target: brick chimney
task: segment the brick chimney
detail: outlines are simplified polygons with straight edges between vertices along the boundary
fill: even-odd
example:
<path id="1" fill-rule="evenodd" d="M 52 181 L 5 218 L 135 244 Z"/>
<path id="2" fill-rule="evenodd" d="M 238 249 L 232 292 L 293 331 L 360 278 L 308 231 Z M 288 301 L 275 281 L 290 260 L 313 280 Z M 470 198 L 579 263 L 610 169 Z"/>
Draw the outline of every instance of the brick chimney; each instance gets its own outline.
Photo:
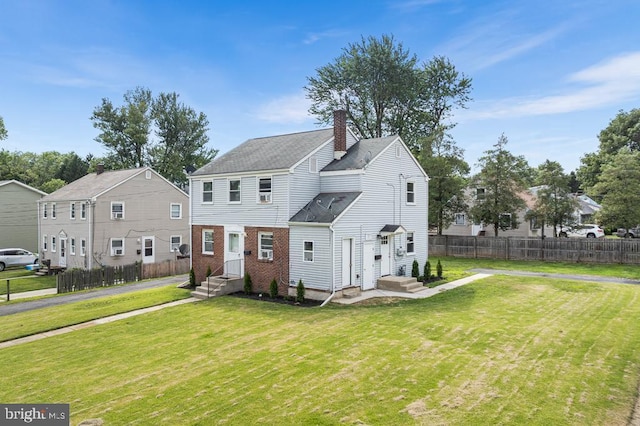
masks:
<path id="1" fill-rule="evenodd" d="M 346 153 L 346 110 L 335 110 L 334 113 L 334 158 L 338 160 L 342 158 Z"/>
<path id="2" fill-rule="evenodd" d="M 104 171 L 104 164 L 98 164 L 96 168 L 96 174 L 99 175 L 103 173 Z"/>

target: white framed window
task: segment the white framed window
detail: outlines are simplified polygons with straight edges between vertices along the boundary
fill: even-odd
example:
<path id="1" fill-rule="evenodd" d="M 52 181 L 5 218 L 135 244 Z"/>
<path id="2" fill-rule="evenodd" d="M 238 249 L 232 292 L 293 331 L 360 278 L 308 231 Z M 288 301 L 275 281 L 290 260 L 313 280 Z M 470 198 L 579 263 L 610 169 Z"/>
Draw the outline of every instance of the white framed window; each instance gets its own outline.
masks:
<path id="1" fill-rule="evenodd" d="M 80 216 L 80 217 L 82 220 L 86 220 L 87 205 L 85 203 L 81 203 Z"/>
<path id="2" fill-rule="evenodd" d="M 215 231 L 206 229 L 202 231 L 202 252 L 206 254 L 213 254 L 214 252 L 214 232 Z"/>
<path id="3" fill-rule="evenodd" d="M 401 156 L 402 149 L 400 145 L 396 145 L 395 150 L 395 154 L 396 158 L 400 158 Z"/>
<path id="4" fill-rule="evenodd" d="M 57 241 L 55 236 L 51 236 L 51 250 L 52 252 L 56 252 L 57 246 Z"/>
<path id="5" fill-rule="evenodd" d="M 304 241 L 303 244 L 303 261 L 306 262 L 313 262 L 314 260 L 314 242 L 312 241 Z"/>
<path id="6" fill-rule="evenodd" d="M 229 191 L 228 200 L 229 203 L 241 203 L 241 183 L 240 179 L 229 179 L 228 182 L 228 193 Z"/>
<path id="7" fill-rule="evenodd" d="M 150 180 L 152 175 L 151 176 L 151 171 L 149 170 L 148 169 L 145 173 L 145 179 Z"/>
<path id="8" fill-rule="evenodd" d="M 412 181 L 407 181 L 406 184 L 406 203 L 409 204 L 415 204 L 415 183 Z"/>
<path id="9" fill-rule="evenodd" d="M 213 203 L 213 181 L 203 181 L 202 184 L 202 202 L 205 203 Z"/>
<path id="10" fill-rule="evenodd" d="M 181 219 L 182 217 L 182 205 L 179 203 L 171 203 L 170 208 L 170 218 L 173 219 Z"/>
<path id="11" fill-rule="evenodd" d="M 76 241 L 74 237 L 71 237 L 70 240 L 70 248 L 69 248 L 71 256 L 76 254 Z"/>
<path id="12" fill-rule="evenodd" d="M 180 247 L 182 243 L 182 236 L 180 235 L 172 235 L 170 238 L 170 251 L 173 252 L 178 252 Z"/>
<path id="13" fill-rule="evenodd" d="M 113 220 L 117 220 L 124 219 L 125 215 L 125 207 L 124 202 L 111 202 L 111 219 Z"/>
<path id="14" fill-rule="evenodd" d="M 47 219 L 48 217 L 48 208 L 47 203 L 43 203 L 42 206 L 42 217 L 43 219 Z"/>
<path id="15" fill-rule="evenodd" d="M 47 251 L 48 249 L 48 237 L 45 233 L 45 235 L 43 235 L 43 239 L 42 244 L 43 251 Z"/>
<path id="16" fill-rule="evenodd" d="M 511 227 L 511 217 L 512 219 L 511 213 L 501 213 L 499 216 L 499 221 L 500 227 L 502 227 L 506 229 L 510 229 Z"/>
<path id="17" fill-rule="evenodd" d="M 318 160 L 316 156 L 311 156 L 308 161 L 309 161 L 309 173 L 318 173 Z"/>
<path id="18" fill-rule="evenodd" d="M 86 254 L 86 241 L 85 239 L 81 239 L 80 242 L 80 254 L 81 256 L 85 256 Z"/>
<path id="19" fill-rule="evenodd" d="M 56 203 L 52 203 L 51 206 L 51 219 L 56 219 Z"/>
<path id="20" fill-rule="evenodd" d="M 456 212 L 454 221 L 455 225 L 465 225 L 466 223 L 466 215 L 463 213 L 457 213 Z"/>
<path id="21" fill-rule="evenodd" d="M 258 258 L 262 260 L 273 260 L 273 232 L 259 232 L 258 237 L 259 247 Z"/>
<path id="22" fill-rule="evenodd" d="M 258 203 L 267 204 L 272 202 L 272 177 L 258 177 Z"/>
<path id="23" fill-rule="evenodd" d="M 124 256 L 125 252 L 124 239 L 120 238 L 111 238 L 110 242 L 111 256 Z"/>
<path id="24" fill-rule="evenodd" d="M 476 188 L 476 199 L 481 200 L 485 199 L 485 188 Z"/>
<path id="25" fill-rule="evenodd" d="M 406 235 L 406 248 L 407 254 L 414 254 L 415 252 L 414 232 L 407 232 Z"/>
<path id="26" fill-rule="evenodd" d="M 76 206 L 75 202 L 71 202 L 69 208 L 70 215 L 70 219 L 75 220 L 76 216 Z"/>
<path id="27" fill-rule="evenodd" d="M 530 230 L 534 230 L 541 229 L 541 225 L 538 221 L 537 217 L 534 217 L 530 219 Z"/>

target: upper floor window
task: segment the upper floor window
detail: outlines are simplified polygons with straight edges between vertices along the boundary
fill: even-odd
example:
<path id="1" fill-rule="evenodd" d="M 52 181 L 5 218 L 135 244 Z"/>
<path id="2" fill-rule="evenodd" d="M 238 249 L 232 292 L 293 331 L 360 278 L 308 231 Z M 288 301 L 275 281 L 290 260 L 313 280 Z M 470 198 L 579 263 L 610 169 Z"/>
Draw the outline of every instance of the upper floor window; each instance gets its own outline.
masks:
<path id="1" fill-rule="evenodd" d="M 407 204 L 415 204 L 415 193 L 414 182 L 408 181 L 406 183 L 406 200 Z"/>
<path id="2" fill-rule="evenodd" d="M 42 206 L 42 217 L 43 219 L 47 219 L 48 215 L 47 207 L 47 203 L 43 203 Z"/>
<path id="3" fill-rule="evenodd" d="M 240 179 L 231 179 L 228 181 L 229 189 L 229 203 L 241 203 L 241 183 Z"/>
<path id="4" fill-rule="evenodd" d="M 485 188 L 477 188 L 476 191 L 476 199 L 481 200 L 485 199 Z"/>
<path id="5" fill-rule="evenodd" d="M 411 254 L 415 253 L 414 232 L 407 232 L 406 235 L 406 250 L 408 254 Z"/>
<path id="6" fill-rule="evenodd" d="M 212 254 L 214 253 L 214 234 L 213 230 L 203 230 L 202 235 L 202 251 L 203 253 Z"/>
<path id="7" fill-rule="evenodd" d="M 70 219 L 75 219 L 76 217 L 76 210 L 75 208 L 76 206 L 74 202 L 71 202 L 70 205 Z"/>
<path id="8" fill-rule="evenodd" d="M 170 218 L 173 219 L 181 219 L 182 217 L 182 205 L 179 203 L 171 203 L 170 210 Z"/>
<path id="9" fill-rule="evenodd" d="M 56 203 L 52 203 L 51 206 L 51 217 L 52 219 L 56 219 Z"/>
<path id="10" fill-rule="evenodd" d="M 82 220 L 86 219 L 87 205 L 84 203 L 82 203 L 81 205 L 81 209 L 80 216 Z"/>
<path id="11" fill-rule="evenodd" d="M 211 181 L 203 181 L 202 184 L 202 202 L 205 203 L 212 203 L 213 201 L 213 182 Z"/>
<path id="12" fill-rule="evenodd" d="M 306 262 L 313 262 L 314 260 L 314 242 L 312 241 L 304 241 L 303 244 L 303 261 Z"/>
<path id="13" fill-rule="evenodd" d="M 124 219 L 124 203 L 122 202 L 112 202 L 111 205 L 111 218 L 114 219 Z"/>
<path id="14" fill-rule="evenodd" d="M 258 178 L 259 192 L 259 203 L 271 203 L 272 191 L 272 180 L 271 176 L 266 178 Z"/>
<path id="15" fill-rule="evenodd" d="M 466 223 L 466 217 L 464 213 L 456 213 L 455 216 L 455 225 L 465 225 Z"/>
<path id="16" fill-rule="evenodd" d="M 260 232 L 258 237 L 259 241 L 259 254 L 258 258 L 265 260 L 273 260 L 273 233 L 269 232 Z"/>
<path id="17" fill-rule="evenodd" d="M 120 238 L 113 238 L 112 237 L 110 247 L 111 245 L 111 256 L 124 256 L 124 239 Z"/>

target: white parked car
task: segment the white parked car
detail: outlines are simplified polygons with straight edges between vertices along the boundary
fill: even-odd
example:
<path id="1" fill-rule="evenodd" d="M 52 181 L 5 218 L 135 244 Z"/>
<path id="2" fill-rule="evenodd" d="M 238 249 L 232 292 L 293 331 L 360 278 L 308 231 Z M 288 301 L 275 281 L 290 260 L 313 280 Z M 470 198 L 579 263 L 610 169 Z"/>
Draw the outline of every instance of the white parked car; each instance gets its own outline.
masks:
<path id="1" fill-rule="evenodd" d="M 559 233 L 559 237 L 596 238 L 600 238 L 605 236 L 605 232 L 599 225 L 593 224 L 579 224 L 581 225 L 570 226 L 572 227 L 567 226 L 561 227 Z"/>
<path id="2" fill-rule="evenodd" d="M 26 250 L 19 248 L 9 248 L 5 249 L 0 249 L 0 271 L 4 271 L 8 267 L 20 266 L 24 266 L 38 263 L 38 259 L 36 255 Z"/>

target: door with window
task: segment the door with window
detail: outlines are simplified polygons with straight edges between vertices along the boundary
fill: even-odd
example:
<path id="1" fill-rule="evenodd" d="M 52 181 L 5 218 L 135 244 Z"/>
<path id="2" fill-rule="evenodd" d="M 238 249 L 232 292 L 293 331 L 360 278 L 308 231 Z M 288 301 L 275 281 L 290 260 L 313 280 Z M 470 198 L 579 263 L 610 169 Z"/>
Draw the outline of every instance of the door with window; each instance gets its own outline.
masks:
<path id="1" fill-rule="evenodd" d="M 380 238 L 381 266 L 381 276 L 385 276 L 390 275 L 391 267 L 391 240 L 388 235 L 385 235 Z"/>
<path id="2" fill-rule="evenodd" d="M 67 266 L 67 248 L 66 250 L 67 242 L 67 238 L 60 237 L 60 242 L 59 263 L 59 267 L 66 268 Z"/>
<path id="3" fill-rule="evenodd" d="M 243 277 L 244 273 L 244 228 L 239 226 L 225 226 L 225 242 L 224 275 L 232 277 Z"/>
<path id="4" fill-rule="evenodd" d="M 155 263 L 155 236 L 147 236 L 142 238 L 142 260 L 144 264 Z"/>

